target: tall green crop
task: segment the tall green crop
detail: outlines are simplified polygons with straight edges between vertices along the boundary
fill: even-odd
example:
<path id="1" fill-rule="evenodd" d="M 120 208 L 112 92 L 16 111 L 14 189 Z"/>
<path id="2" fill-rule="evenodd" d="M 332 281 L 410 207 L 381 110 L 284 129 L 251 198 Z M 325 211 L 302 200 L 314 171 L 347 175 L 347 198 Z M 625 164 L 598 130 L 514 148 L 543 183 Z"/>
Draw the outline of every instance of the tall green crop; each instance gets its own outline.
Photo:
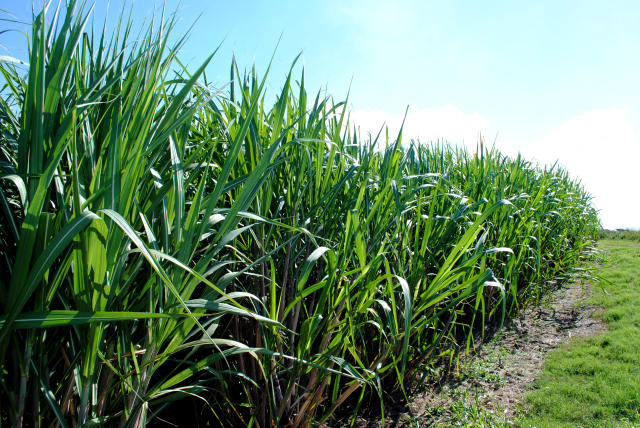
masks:
<path id="1" fill-rule="evenodd" d="M 421 363 L 438 363 L 438 356 L 470 347 L 473 336 L 490 323 L 499 323 L 545 291 L 551 280 L 567 276 L 583 257 L 599 224 L 587 193 L 561 169 L 540 169 L 519 157 L 514 160 L 480 146 L 475 154 L 447 146 L 361 138 L 351 125 L 345 103 L 307 94 L 303 76 L 294 82 L 293 66 L 272 107 L 265 103 L 265 79 L 254 70 L 243 75 L 232 61 L 228 94 L 220 94 L 206 80 L 204 71 L 212 56 L 193 72 L 184 71 L 175 57 L 185 38 L 171 44 L 172 18 L 149 24 L 134 40 L 131 21 L 121 19 L 113 36 L 84 30 L 90 15 L 83 3 L 71 2 L 63 14 L 35 16 L 30 41 L 30 59 L 26 69 L 7 61 L 0 64 L 4 83 L 0 108 L 1 143 L 0 230 L 0 402 L 0 418 L 17 425 L 57 420 L 60 424 L 142 426 L 154 419 L 184 423 L 209 420 L 222 425 L 301 425 L 328 420 L 341 405 L 383 404 L 386 391 L 402 388 Z"/>

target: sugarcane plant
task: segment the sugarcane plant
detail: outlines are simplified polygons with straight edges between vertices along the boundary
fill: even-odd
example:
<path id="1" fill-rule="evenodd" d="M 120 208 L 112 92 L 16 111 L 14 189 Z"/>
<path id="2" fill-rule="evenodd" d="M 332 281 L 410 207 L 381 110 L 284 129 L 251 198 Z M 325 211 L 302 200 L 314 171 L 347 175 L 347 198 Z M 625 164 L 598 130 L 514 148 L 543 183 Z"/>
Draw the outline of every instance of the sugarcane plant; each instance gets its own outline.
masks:
<path id="1" fill-rule="evenodd" d="M 133 19 L 126 16 L 96 32 L 86 28 L 92 11 L 83 1 L 69 0 L 67 6 L 33 15 L 27 64 L 4 56 L 0 65 L 3 85 L 0 100 L 0 369 L 0 420 L 20 427 L 54 421 L 61 426 L 143 426 L 150 421 L 208 421 L 218 425 L 293 426 L 327 422 L 346 405 L 356 414 L 363 405 L 384 407 L 386 393 L 404 390 L 415 372 L 426 364 L 439 364 L 459 350 L 470 351 L 488 324 L 497 324 L 541 297 L 554 281 L 571 276 L 590 251 L 599 222 L 588 193 L 561 168 L 541 168 L 519 157 L 512 159 L 479 143 L 476 153 L 444 144 L 403 143 L 402 135 L 362 135 L 350 120 L 347 104 L 322 95 L 308 96 L 303 70 L 295 81 L 296 60 L 271 107 L 264 92 L 268 71 L 260 78 L 255 68 L 242 74 L 234 59 L 223 91 L 207 80 L 205 71 L 215 51 L 194 72 L 185 68 L 177 57 L 187 35 L 172 38 L 176 17 L 160 15 L 133 35 Z"/>

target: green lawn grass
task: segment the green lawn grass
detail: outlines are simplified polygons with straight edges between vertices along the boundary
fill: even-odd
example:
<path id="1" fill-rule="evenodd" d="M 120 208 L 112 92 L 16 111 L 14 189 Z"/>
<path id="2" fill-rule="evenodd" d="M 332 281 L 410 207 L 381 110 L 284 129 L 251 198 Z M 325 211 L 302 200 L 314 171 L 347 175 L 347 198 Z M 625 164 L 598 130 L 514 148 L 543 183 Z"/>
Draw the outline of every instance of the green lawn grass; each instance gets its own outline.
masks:
<path id="1" fill-rule="evenodd" d="M 534 390 L 525 398 L 531 409 L 522 426 L 548 427 L 575 426 L 589 427 L 622 426 L 638 426 L 640 422 L 640 243 L 626 240 L 608 240 L 599 242 L 599 247 L 604 251 L 605 261 L 600 275 L 610 281 L 612 285 L 597 288 L 587 303 L 603 308 L 599 315 L 608 325 L 608 332 L 582 340 L 573 341 L 550 354 Z"/>

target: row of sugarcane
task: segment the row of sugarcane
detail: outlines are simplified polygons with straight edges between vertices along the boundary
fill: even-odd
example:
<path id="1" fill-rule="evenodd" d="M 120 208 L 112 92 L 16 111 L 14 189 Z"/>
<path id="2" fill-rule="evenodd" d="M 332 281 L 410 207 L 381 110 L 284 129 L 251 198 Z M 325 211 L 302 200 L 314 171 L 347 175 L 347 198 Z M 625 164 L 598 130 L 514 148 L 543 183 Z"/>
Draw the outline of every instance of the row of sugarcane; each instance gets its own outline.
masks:
<path id="1" fill-rule="evenodd" d="M 242 74 L 232 61 L 228 89 L 220 92 L 207 81 L 205 71 L 213 55 L 194 71 L 186 70 L 176 57 L 186 38 L 171 39 L 175 18 L 160 18 L 133 35 L 133 20 L 121 17 L 113 34 L 86 30 L 90 13 L 83 3 L 72 1 L 61 11 L 34 15 L 27 65 L 2 59 L 0 182 L 0 419 L 13 425 L 106 426 L 138 427 L 157 420 L 189 425 L 204 421 L 223 426 L 298 426 L 327 422 L 345 407 L 354 415 L 364 406 L 384 408 L 385 393 L 404 390 L 416 372 L 472 347 L 481 333 L 540 297 L 555 279 L 570 276 L 589 251 L 599 223 L 589 195 L 560 168 L 541 168 L 519 157 L 514 159 L 480 145 L 476 153 L 442 144 L 402 143 L 402 137 L 362 136 L 350 122 L 346 103 L 306 93 L 303 71 L 296 82 L 290 72 L 272 106 L 266 105 L 265 82 L 254 70 Z"/>

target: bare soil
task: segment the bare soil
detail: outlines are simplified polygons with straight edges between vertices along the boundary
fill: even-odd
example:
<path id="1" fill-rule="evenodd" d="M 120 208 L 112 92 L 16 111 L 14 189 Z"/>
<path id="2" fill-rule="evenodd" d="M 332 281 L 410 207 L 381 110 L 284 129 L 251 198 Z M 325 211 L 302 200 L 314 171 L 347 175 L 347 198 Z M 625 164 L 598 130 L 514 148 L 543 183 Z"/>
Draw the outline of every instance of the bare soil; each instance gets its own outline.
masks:
<path id="1" fill-rule="evenodd" d="M 496 337 L 478 347 L 475 354 L 461 362 L 457 368 L 437 381 L 428 381 L 414 388 L 408 405 L 390 402 L 384 409 L 391 413 L 386 419 L 386 426 L 396 427 L 415 426 L 448 426 L 452 419 L 452 407 L 461 402 L 482 409 L 489 409 L 502 415 L 505 422 L 524 409 L 521 400 L 524 394 L 530 389 L 543 364 L 546 354 L 551 350 L 573 338 L 594 335 L 605 330 L 605 324 L 593 315 L 600 308 L 585 306 L 584 301 L 590 294 L 590 284 L 573 283 L 554 292 L 540 305 L 526 309 L 518 317 L 511 320 Z M 380 420 L 357 419 L 356 425 L 362 427 L 380 427 Z"/>

